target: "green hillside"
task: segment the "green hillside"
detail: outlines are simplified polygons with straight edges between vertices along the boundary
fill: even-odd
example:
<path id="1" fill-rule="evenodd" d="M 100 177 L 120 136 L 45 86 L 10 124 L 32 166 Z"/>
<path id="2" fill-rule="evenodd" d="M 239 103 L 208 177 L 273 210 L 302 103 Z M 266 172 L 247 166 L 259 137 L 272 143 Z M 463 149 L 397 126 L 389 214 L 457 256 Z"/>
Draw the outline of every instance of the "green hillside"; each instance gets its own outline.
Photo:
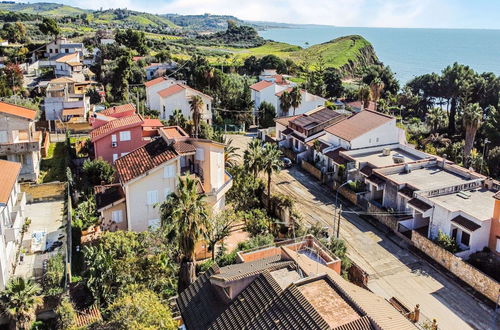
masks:
<path id="1" fill-rule="evenodd" d="M 0 10 L 5 11 L 10 11 L 26 13 L 33 14 L 37 14 L 49 16 L 74 16 L 83 14 L 89 11 L 82 9 L 61 4 L 51 3 L 0 3 Z"/>

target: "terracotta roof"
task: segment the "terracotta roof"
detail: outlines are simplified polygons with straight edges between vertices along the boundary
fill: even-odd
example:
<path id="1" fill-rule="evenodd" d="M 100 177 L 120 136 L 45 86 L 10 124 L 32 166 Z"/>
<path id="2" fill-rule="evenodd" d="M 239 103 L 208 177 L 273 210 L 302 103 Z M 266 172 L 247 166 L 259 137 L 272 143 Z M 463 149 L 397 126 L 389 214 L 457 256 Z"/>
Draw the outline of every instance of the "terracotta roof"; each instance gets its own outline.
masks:
<path id="1" fill-rule="evenodd" d="M 75 115 L 76 116 L 84 116 L 85 114 L 85 109 L 82 107 L 78 108 L 71 108 L 63 109 L 62 115 L 65 116 Z"/>
<path id="2" fill-rule="evenodd" d="M 77 57 L 79 55 L 76 53 L 72 53 L 63 56 L 56 59 L 56 62 L 63 63 L 65 63 Z"/>
<path id="3" fill-rule="evenodd" d="M 480 228 L 481 228 L 481 226 L 470 220 L 460 215 L 457 216 L 450 221 L 456 223 L 459 225 L 471 231 L 474 231 Z"/>
<path id="4" fill-rule="evenodd" d="M 345 151 L 345 149 L 340 147 L 334 150 L 330 151 L 325 154 L 325 156 L 331 159 L 336 163 L 339 165 L 344 165 L 348 163 L 348 160 L 347 160 L 340 155 L 341 150 L 342 151 Z"/>
<path id="5" fill-rule="evenodd" d="M 36 111 L 23 107 L 3 102 L 0 102 L 0 113 L 4 113 L 8 114 L 13 115 L 31 120 L 34 120 L 36 116 Z"/>
<path id="6" fill-rule="evenodd" d="M 159 119 L 145 118 L 143 123 L 142 126 L 145 127 L 163 127 L 163 125 L 161 121 Z"/>
<path id="7" fill-rule="evenodd" d="M 168 145 L 164 139 L 158 138 L 149 143 L 144 146 L 137 149 L 122 157 L 118 158 L 115 162 L 115 166 L 122 182 L 125 183 L 145 173 L 178 156 L 172 147 Z"/>
<path id="8" fill-rule="evenodd" d="M 176 153 L 181 154 L 193 153 L 196 152 L 196 147 L 190 143 L 182 141 L 175 141 L 172 145 Z"/>
<path id="9" fill-rule="evenodd" d="M 90 132 L 90 136 L 92 141 L 93 142 L 118 130 L 127 127 L 131 127 L 135 126 L 142 125 L 143 121 L 142 117 L 136 114 L 134 115 L 128 116 L 120 118 L 110 121 L 103 125 L 95 129 Z"/>
<path id="10" fill-rule="evenodd" d="M 212 97 L 201 92 L 188 86 L 183 84 L 178 83 L 157 92 L 160 97 L 162 98 L 166 98 L 170 96 L 178 93 L 182 91 L 183 90 L 188 90 L 196 94 L 206 97 L 210 99 L 214 99 Z"/>
<path id="11" fill-rule="evenodd" d="M 125 199 L 125 195 L 123 190 L 120 184 L 112 184 L 110 185 L 95 186 L 94 189 L 96 205 L 96 209 L 99 210 L 120 200 Z"/>
<path id="12" fill-rule="evenodd" d="M 352 101 L 354 102 L 349 102 L 344 105 L 354 108 L 360 109 L 363 107 L 363 103 L 360 101 Z M 372 101 L 369 101 L 368 107 L 364 110 L 367 110 L 376 111 L 376 103 Z"/>
<path id="13" fill-rule="evenodd" d="M 295 115 L 297 116 L 293 116 L 279 117 L 274 119 L 275 122 L 280 124 L 284 126 L 288 126 L 289 122 L 300 116 L 301 115 Z"/>
<path id="14" fill-rule="evenodd" d="M 75 83 L 75 80 L 67 77 L 58 77 L 60 78 L 55 78 L 51 80 L 50 79 L 50 83 Z"/>
<path id="15" fill-rule="evenodd" d="M 418 209 L 419 210 L 424 212 L 432 208 L 432 206 L 423 201 L 420 200 L 416 198 L 412 198 L 409 202 L 408 200 L 408 204 Z"/>
<path id="16" fill-rule="evenodd" d="M 347 141 L 351 141 L 356 138 L 394 119 L 393 117 L 377 112 L 368 110 L 364 110 L 346 119 L 326 128 L 325 131 Z"/>
<path id="17" fill-rule="evenodd" d="M 219 274 L 212 276 L 212 279 L 220 280 L 225 282 L 229 282 L 241 279 L 258 274 L 262 273 L 266 270 L 270 271 L 285 268 L 292 265 L 294 263 L 291 261 L 282 261 L 280 254 L 248 262 L 231 265 L 224 267 L 224 271 Z"/>
<path id="18" fill-rule="evenodd" d="M 86 310 L 82 312 L 76 313 L 75 321 L 75 325 L 80 328 L 80 327 L 84 328 L 91 325 L 91 324 L 98 323 L 102 320 L 102 316 L 100 312 L 100 311 L 96 305 L 93 305 L 93 306 Z"/>
<path id="19" fill-rule="evenodd" d="M 144 84 L 147 88 L 153 86 L 162 82 L 168 79 L 164 77 L 159 77 L 154 79 L 153 79 L 144 83 Z"/>
<path id="20" fill-rule="evenodd" d="M 21 163 L 13 162 L 4 160 L 0 160 L 0 183 L 1 181 L 0 190 L 0 204 L 6 204 L 8 201 L 15 184 L 16 184 L 21 168 Z"/>
<path id="21" fill-rule="evenodd" d="M 186 138 L 190 136 L 179 126 L 167 126 L 169 127 L 165 127 L 161 128 L 161 130 L 165 135 L 168 139 L 173 139 Z"/>
<path id="22" fill-rule="evenodd" d="M 127 104 L 116 106 L 111 107 L 104 110 L 98 113 L 108 116 L 111 116 L 115 114 L 123 113 L 124 112 L 131 111 L 135 112 L 136 110 L 135 105 L 131 103 Z"/>
<path id="23" fill-rule="evenodd" d="M 265 80 L 260 81 L 250 86 L 250 88 L 256 91 L 260 91 L 268 87 L 273 85 L 273 83 Z"/>

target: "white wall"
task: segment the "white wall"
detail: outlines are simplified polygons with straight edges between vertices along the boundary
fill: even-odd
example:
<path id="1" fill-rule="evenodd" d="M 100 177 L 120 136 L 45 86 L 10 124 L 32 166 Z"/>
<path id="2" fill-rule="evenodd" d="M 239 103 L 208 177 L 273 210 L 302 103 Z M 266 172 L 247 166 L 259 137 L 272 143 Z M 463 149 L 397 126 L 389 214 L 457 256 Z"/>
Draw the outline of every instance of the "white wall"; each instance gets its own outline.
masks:
<path id="1" fill-rule="evenodd" d="M 399 129 L 396 125 L 396 118 L 352 140 L 350 144 L 352 149 L 364 148 L 373 146 L 390 144 L 399 142 L 400 134 Z"/>
<path id="2" fill-rule="evenodd" d="M 157 92 L 161 90 L 165 89 L 171 86 L 175 83 L 175 80 L 169 79 L 168 79 L 154 85 L 146 88 L 146 97 L 147 105 L 151 110 L 155 110 L 159 111 L 160 109 L 160 97 Z"/>
<path id="3" fill-rule="evenodd" d="M 191 111 L 189 102 L 192 95 L 197 95 L 189 90 L 185 90 L 164 98 L 160 98 L 160 106 L 159 110 L 161 119 L 168 120 L 170 115 L 172 115 L 174 110 L 180 109 L 185 118 L 191 118 Z M 211 109 L 212 105 L 211 99 L 205 96 L 201 95 L 204 105 L 204 112 L 202 116 L 202 120 L 211 124 L 212 120 L 212 113 Z"/>

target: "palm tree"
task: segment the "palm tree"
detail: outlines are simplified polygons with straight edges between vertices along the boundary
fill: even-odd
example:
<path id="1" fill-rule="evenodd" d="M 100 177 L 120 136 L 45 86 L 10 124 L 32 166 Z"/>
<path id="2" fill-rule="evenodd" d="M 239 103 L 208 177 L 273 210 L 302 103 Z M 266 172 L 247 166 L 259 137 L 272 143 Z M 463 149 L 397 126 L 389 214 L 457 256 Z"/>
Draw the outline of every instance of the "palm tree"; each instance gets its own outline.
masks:
<path id="1" fill-rule="evenodd" d="M 260 139 L 254 139 L 249 142 L 247 150 L 245 150 L 243 158 L 244 158 L 244 165 L 247 169 L 253 173 L 255 179 L 257 179 L 258 174 L 262 169 L 263 154 L 263 150 Z"/>
<path id="2" fill-rule="evenodd" d="M 280 98 L 280 106 L 282 113 L 288 115 L 289 110 L 291 106 L 292 100 L 291 102 L 291 97 L 290 93 L 286 90 L 280 95 L 279 100 Z"/>
<path id="3" fill-rule="evenodd" d="M 11 323 L 15 329 L 30 329 L 33 321 L 35 318 L 35 311 L 43 302 L 42 297 L 38 295 L 41 290 L 40 286 L 30 279 L 25 280 L 23 277 L 17 277 L 10 280 L 1 295 L 1 306 L 14 324 Z"/>
<path id="4" fill-rule="evenodd" d="M 226 138 L 224 138 L 224 142 L 225 146 L 224 151 L 224 157 L 225 165 L 230 168 L 236 165 L 236 161 L 240 156 L 236 152 L 240 149 L 237 147 L 232 146 L 233 139 L 226 140 Z"/>
<path id="5" fill-rule="evenodd" d="M 176 193 L 170 195 L 160 206 L 161 226 L 165 233 L 168 239 L 178 242 L 181 255 L 181 261 L 178 285 L 178 292 L 181 292 L 196 280 L 195 270 L 195 249 L 196 243 L 204 236 L 204 231 L 208 226 L 207 220 L 208 218 L 204 194 L 198 194 L 197 190 L 198 180 L 187 176 L 179 179 L 179 184 Z"/>
<path id="6" fill-rule="evenodd" d="M 464 158 L 467 159 L 473 147 L 474 142 L 477 131 L 482 123 L 483 111 L 478 103 L 468 105 L 464 110 L 463 117 L 463 122 L 466 132 L 464 150 Z"/>
<path id="7" fill-rule="evenodd" d="M 381 95 L 382 92 L 385 86 L 385 85 L 382 80 L 378 77 L 377 76 L 370 84 L 370 86 L 369 86 L 372 98 L 373 101 L 376 102 L 380 99 Z"/>
<path id="8" fill-rule="evenodd" d="M 189 102 L 194 126 L 194 130 L 193 134 L 195 138 L 197 138 L 199 133 L 199 127 L 204 104 L 204 103 L 202 99 L 199 95 L 194 95 L 196 96 L 192 96 Z"/>
<path id="9" fill-rule="evenodd" d="M 430 127 L 432 132 L 436 132 L 439 129 L 445 126 L 446 124 L 447 117 L 445 112 L 442 108 L 438 107 L 435 107 L 428 111 L 426 118 L 426 122 Z"/>
<path id="10" fill-rule="evenodd" d="M 291 91 L 290 93 L 290 97 L 291 105 L 293 108 L 293 115 L 295 115 L 296 107 L 297 109 L 300 105 L 302 101 L 301 89 L 297 86 L 294 86 Z"/>
<path id="11" fill-rule="evenodd" d="M 179 126 L 183 128 L 184 129 L 186 122 L 186 120 L 182 113 L 183 112 L 179 109 L 175 109 L 172 115 L 170 115 L 168 124 L 171 126 Z"/>
<path id="12" fill-rule="evenodd" d="M 423 140 L 422 139 L 422 144 L 425 145 L 429 143 L 436 147 L 447 147 L 451 142 L 451 140 L 447 138 L 445 134 L 433 133 L 431 133 L 430 136 Z"/>
<path id="13" fill-rule="evenodd" d="M 263 149 L 262 156 L 262 170 L 267 173 L 268 178 L 267 189 L 268 202 L 267 209 L 269 214 L 271 210 L 271 178 L 273 173 L 281 170 L 283 163 L 281 159 L 283 153 L 277 148 L 276 144 L 266 143 Z"/>
<path id="14" fill-rule="evenodd" d="M 365 85 L 364 85 L 360 87 L 358 91 L 358 100 L 362 102 L 362 106 L 363 108 L 367 108 L 369 106 L 369 102 L 371 97 L 371 91 L 369 86 Z"/>

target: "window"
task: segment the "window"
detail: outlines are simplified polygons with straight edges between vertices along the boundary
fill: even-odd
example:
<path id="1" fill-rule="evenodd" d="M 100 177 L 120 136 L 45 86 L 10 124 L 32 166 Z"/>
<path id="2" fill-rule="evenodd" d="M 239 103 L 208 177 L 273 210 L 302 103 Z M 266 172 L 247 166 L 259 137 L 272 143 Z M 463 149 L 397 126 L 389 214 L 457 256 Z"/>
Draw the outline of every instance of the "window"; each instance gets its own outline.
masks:
<path id="1" fill-rule="evenodd" d="M 379 142 L 379 138 L 377 136 L 376 141 L 377 142 Z"/>
<path id="2" fill-rule="evenodd" d="M 148 191 L 147 194 L 147 205 L 153 205 L 157 203 L 158 201 L 158 194 L 157 190 L 152 190 L 154 191 Z"/>
<path id="3" fill-rule="evenodd" d="M 53 53 L 53 49 L 49 49 L 49 53 L 52 54 Z"/>
<path id="4" fill-rule="evenodd" d="M 131 136 L 130 131 L 123 131 L 121 132 L 120 133 L 120 141 L 129 141 L 131 140 Z"/>
<path id="5" fill-rule="evenodd" d="M 462 244 L 466 246 L 469 246 L 470 240 L 470 234 L 466 233 L 467 232 L 462 232 L 461 241 Z"/>
<path id="6" fill-rule="evenodd" d="M 171 191 L 170 187 L 166 187 L 164 190 L 164 195 L 165 199 L 172 193 L 172 189 Z"/>
<path id="7" fill-rule="evenodd" d="M 148 220 L 148 229 L 153 230 L 154 230 L 160 227 L 160 219 L 150 219 L 152 220 Z"/>
<path id="8" fill-rule="evenodd" d="M 117 138 L 115 134 L 111 135 L 112 142 L 117 142 Z"/>
<path id="9" fill-rule="evenodd" d="M 176 166 L 174 165 L 169 165 L 164 167 L 164 178 L 174 178 L 176 175 Z"/>
<path id="10" fill-rule="evenodd" d="M 113 154 L 113 162 L 115 162 L 117 160 L 118 156 L 118 154 Z"/>
<path id="11" fill-rule="evenodd" d="M 369 144 L 371 144 L 372 140 L 371 137 L 369 140 Z"/>
<path id="12" fill-rule="evenodd" d="M 121 223 L 123 219 L 122 216 L 122 210 L 115 210 L 117 211 L 112 211 L 112 221 L 115 223 Z"/>
<path id="13" fill-rule="evenodd" d="M 8 132 L 6 131 L 0 131 L 0 143 L 7 143 L 8 141 Z"/>
<path id="14" fill-rule="evenodd" d="M 196 151 L 195 156 L 195 160 L 202 161 L 204 161 L 204 150 L 200 148 L 197 148 Z"/>

